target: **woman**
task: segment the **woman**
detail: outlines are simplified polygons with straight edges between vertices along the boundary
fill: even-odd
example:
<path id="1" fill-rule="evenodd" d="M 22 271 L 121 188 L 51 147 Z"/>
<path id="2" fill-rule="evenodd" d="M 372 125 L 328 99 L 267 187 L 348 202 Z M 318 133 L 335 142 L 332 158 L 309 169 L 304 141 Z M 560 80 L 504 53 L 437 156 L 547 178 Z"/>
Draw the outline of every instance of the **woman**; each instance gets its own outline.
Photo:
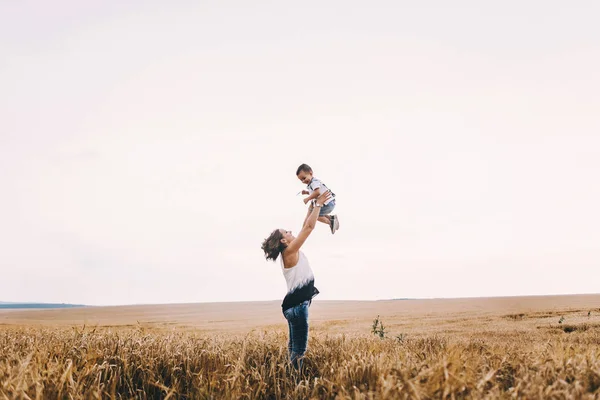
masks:
<path id="1" fill-rule="evenodd" d="M 279 257 L 288 290 L 282 304 L 282 311 L 288 322 L 289 334 L 288 351 L 292 365 L 297 369 L 301 369 L 303 357 L 307 347 L 308 337 L 308 311 L 312 298 L 320 292 L 314 286 L 314 276 L 306 256 L 299 250 L 315 227 L 321 208 L 325 202 L 331 198 L 331 192 L 327 191 L 319 196 L 309 211 L 309 215 L 297 237 L 293 236 L 291 231 L 279 229 L 274 230 L 268 238 L 264 240 L 261 247 L 265 254 L 266 259 L 274 261 Z"/>

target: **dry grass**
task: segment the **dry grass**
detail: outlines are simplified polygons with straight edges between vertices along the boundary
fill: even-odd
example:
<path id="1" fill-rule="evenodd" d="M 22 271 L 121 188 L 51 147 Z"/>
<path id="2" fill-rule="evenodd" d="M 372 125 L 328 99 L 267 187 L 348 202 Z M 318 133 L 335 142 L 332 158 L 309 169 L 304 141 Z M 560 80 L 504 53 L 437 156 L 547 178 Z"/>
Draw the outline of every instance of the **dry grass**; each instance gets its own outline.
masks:
<path id="1" fill-rule="evenodd" d="M 382 316 L 388 335 L 383 341 L 370 333 L 372 320 L 358 326 L 354 319 L 315 322 L 311 328 L 305 371 L 300 377 L 289 370 L 287 359 L 287 335 L 285 323 L 233 333 L 200 331 L 196 328 L 137 324 L 115 327 L 22 326 L 16 325 L 0 325 L 0 398 L 141 398 L 240 399 L 373 398 L 591 398 L 600 398 L 600 324 L 597 313 L 588 318 L 584 308 L 548 308 L 507 313 L 502 310 L 491 312 L 485 310 L 471 318 L 458 310 L 443 318 L 438 314 L 394 318 Z M 562 315 L 566 323 L 557 323 Z M 401 341 L 395 337 L 404 333 Z"/>

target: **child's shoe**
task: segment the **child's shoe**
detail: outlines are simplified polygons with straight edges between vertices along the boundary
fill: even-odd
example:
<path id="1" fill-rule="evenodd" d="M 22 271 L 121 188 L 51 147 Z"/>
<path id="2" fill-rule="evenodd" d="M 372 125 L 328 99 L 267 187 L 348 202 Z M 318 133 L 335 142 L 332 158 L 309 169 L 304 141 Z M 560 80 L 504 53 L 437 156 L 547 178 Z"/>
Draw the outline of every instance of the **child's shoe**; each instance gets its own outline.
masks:
<path id="1" fill-rule="evenodd" d="M 334 234 L 339 228 L 339 220 L 337 216 L 338 215 L 331 215 L 330 218 L 330 229 L 332 234 Z"/>

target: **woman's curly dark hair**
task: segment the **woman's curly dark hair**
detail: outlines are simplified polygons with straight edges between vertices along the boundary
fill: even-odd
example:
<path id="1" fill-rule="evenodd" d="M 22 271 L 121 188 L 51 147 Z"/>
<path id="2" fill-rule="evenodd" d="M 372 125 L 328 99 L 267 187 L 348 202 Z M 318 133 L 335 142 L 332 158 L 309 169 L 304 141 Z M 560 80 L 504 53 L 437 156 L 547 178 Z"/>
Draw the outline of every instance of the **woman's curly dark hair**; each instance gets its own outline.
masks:
<path id="1" fill-rule="evenodd" d="M 265 259 L 275 261 L 279 255 L 287 246 L 280 241 L 283 239 L 283 236 L 279 229 L 276 229 L 262 243 L 261 248 L 265 254 Z"/>

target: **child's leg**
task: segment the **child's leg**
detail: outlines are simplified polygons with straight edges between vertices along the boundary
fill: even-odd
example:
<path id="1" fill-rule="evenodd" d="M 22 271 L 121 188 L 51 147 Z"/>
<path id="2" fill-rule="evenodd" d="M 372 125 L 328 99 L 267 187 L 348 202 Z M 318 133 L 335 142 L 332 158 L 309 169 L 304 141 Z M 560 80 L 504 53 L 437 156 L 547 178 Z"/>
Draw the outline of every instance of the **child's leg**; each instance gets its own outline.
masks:
<path id="1" fill-rule="evenodd" d="M 326 224 L 331 227 L 332 225 L 332 220 L 330 214 L 333 210 L 335 206 L 335 202 L 332 202 L 327 205 L 323 205 L 318 220 L 319 221 Z"/>
<path id="2" fill-rule="evenodd" d="M 331 222 L 330 217 L 329 215 L 318 216 L 318 221 L 322 222 L 323 223 L 327 223 L 325 224 L 330 225 Z"/>

